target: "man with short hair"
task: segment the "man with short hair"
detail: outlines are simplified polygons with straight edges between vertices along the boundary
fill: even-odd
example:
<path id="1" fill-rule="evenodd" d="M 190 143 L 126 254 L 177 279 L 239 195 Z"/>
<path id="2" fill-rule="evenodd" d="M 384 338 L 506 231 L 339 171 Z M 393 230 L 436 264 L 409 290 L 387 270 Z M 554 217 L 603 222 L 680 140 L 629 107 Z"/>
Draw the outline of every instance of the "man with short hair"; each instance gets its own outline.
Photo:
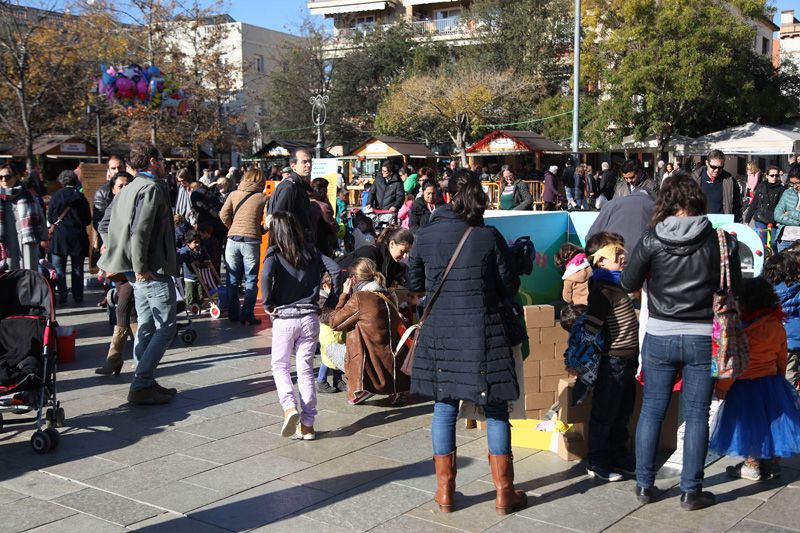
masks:
<path id="1" fill-rule="evenodd" d="M 278 212 L 291 212 L 297 217 L 309 242 L 315 242 L 315 232 L 311 220 L 311 210 L 309 197 L 311 166 L 312 168 L 312 156 L 309 150 L 300 148 L 294 151 L 290 158 L 290 165 L 291 173 L 282 180 L 275 189 L 270 199 L 267 213 L 272 215 Z"/>
<path id="2" fill-rule="evenodd" d="M 624 162 L 620 170 L 623 181 L 617 184 L 614 193 L 614 198 L 626 196 L 637 190 L 643 190 L 649 194 L 654 199 L 656 195 L 656 185 L 654 180 L 646 175 L 638 159 L 629 159 Z"/>
<path id="3" fill-rule="evenodd" d="M 97 264 L 106 272 L 124 273 L 133 286 L 139 327 L 134 345 L 135 374 L 128 395 L 128 402 L 139 405 L 154 405 L 169 403 L 178 391 L 162 387 L 154 380 L 154 371 L 175 335 L 176 327 L 176 295 L 173 276 L 178 275 L 172 211 L 169 198 L 169 189 L 165 177 L 164 159 L 157 147 L 147 143 L 135 143 L 131 149 L 130 165 L 137 173 L 133 182 L 122 189 L 115 199 L 112 209 L 106 252 Z"/>
<path id="4" fill-rule="evenodd" d="M 712 214 L 734 214 L 734 222 L 741 222 L 742 218 L 741 191 L 737 179 L 724 169 L 725 161 L 725 154 L 719 150 L 713 150 L 708 154 L 705 164 L 697 168 L 693 173 L 693 177 L 700 186 L 706 196 L 707 202 L 707 213 Z"/>

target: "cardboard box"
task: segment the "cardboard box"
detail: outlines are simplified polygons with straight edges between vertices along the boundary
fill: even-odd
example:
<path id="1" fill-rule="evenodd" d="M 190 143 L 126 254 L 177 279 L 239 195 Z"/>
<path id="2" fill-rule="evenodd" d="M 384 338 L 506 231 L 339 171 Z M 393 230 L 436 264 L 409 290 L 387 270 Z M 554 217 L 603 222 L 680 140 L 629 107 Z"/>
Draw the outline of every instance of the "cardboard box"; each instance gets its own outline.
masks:
<path id="1" fill-rule="evenodd" d="M 540 361 L 533 358 L 530 356 L 524 360 L 523 365 L 524 378 L 539 377 L 540 375 Z"/>
<path id="2" fill-rule="evenodd" d="M 524 307 L 524 314 L 526 326 L 529 329 L 539 327 L 552 327 L 555 322 L 555 312 L 553 306 L 549 305 L 532 305 Z"/>
<path id="3" fill-rule="evenodd" d="M 477 428 L 480 431 L 485 431 L 486 429 L 486 421 L 480 421 L 480 420 L 476 422 Z"/>
<path id="4" fill-rule="evenodd" d="M 524 411 L 526 412 L 526 418 L 529 419 L 540 419 L 546 414 L 547 410 L 533 409 L 532 409 Z"/>
<path id="5" fill-rule="evenodd" d="M 525 398 L 525 411 L 533 409 L 542 409 L 547 410 L 552 406 L 555 400 L 555 396 L 553 392 L 541 392 L 537 393 L 526 393 Z"/>
<path id="6" fill-rule="evenodd" d="M 557 454 L 562 460 L 569 461 L 576 461 L 584 459 L 587 454 L 587 445 L 582 435 L 573 428 L 565 433 L 558 434 L 557 441 Z"/>
<path id="7" fill-rule="evenodd" d="M 555 359 L 555 345 L 552 344 L 529 343 L 529 354 L 528 359 L 540 361 L 551 360 Z"/>
<path id="8" fill-rule="evenodd" d="M 526 331 L 530 344 L 541 344 L 541 328 L 535 327 L 537 328 L 527 328 Z"/>
<path id="9" fill-rule="evenodd" d="M 524 379 L 524 392 L 526 395 L 530 393 L 536 393 L 540 392 L 540 377 L 527 377 L 527 375 Z"/>
<path id="10" fill-rule="evenodd" d="M 562 343 L 566 344 L 568 336 L 566 331 L 559 325 L 547 328 L 540 328 L 540 338 L 542 344 L 557 344 Z"/>
<path id="11" fill-rule="evenodd" d="M 540 392 L 557 392 L 559 388 L 559 382 L 563 379 L 559 376 L 540 376 L 538 387 Z"/>
<path id="12" fill-rule="evenodd" d="M 567 377 L 568 375 L 565 366 L 564 360 L 561 358 L 556 359 L 554 358 L 550 360 L 541 360 L 540 375 L 543 376 L 554 376 Z"/>
<path id="13" fill-rule="evenodd" d="M 591 409 L 591 395 L 580 404 L 576 406 L 571 406 L 572 398 L 572 393 L 576 378 L 560 379 L 557 391 L 560 408 L 559 417 L 561 420 L 569 424 L 577 424 L 588 423 Z"/>
<path id="14" fill-rule="evenodd" d="M 528 420 L 518 420 L 513 423 L 511 429 L 511 436 L 512 446 L 536 449 L 542 450 L 557 451 L 557 440 L 561 433 L 553 431 L 542 431 L 536 430 L 536 425 L 542 420 L 529 418 Z"/>

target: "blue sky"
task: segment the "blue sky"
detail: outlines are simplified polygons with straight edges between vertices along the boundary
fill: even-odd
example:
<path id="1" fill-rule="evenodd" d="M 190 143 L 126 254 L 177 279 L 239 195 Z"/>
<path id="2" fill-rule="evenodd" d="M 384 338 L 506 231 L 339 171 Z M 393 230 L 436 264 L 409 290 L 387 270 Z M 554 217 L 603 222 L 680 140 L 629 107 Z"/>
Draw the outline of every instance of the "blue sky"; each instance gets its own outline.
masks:
<path id="1" fill-rule="evenodd" d="M 296 33 L 298 24 L 308 13 L 306 0 L 230 0 L 230 13 L 236 20 L 275 30 Z M 777 0 L 775 4 L 779 10 L 796 9 L 796 17 L 800 18 L 800 0 Z M 323 17 L 313 17 L 318 24 L 323 22 Z M 779 23 L 777 15 L 775 22 Z"/>

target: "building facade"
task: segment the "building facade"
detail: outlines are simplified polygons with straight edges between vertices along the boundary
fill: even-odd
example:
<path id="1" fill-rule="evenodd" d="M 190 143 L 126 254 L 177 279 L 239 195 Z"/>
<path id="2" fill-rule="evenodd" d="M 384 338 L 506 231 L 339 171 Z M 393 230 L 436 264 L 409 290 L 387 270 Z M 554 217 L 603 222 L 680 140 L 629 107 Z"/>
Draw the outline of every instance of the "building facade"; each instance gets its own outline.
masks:
<path id="1" fill-rule="evenodd" d="M 781 12 L 780 19 L 779 35 L 780 53 L 780 62 L 791 61 L 800 67 L 800 22 L 795 16 L 795 10 L 786 10 Z"/>

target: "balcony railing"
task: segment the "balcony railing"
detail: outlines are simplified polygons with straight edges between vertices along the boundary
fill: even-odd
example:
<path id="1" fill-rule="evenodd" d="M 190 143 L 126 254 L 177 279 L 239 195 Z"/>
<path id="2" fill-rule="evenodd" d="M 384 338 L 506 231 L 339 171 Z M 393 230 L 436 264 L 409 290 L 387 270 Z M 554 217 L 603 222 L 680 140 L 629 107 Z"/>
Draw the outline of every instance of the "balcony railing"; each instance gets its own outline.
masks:
<path id="1" fill-rule="evenodd" d="M 470 21 L 464 21 L 457 17 L 446 18 L 448 19 L 412 21 L 410 24 L 412 31 L 420 36 L 424 35 L 433 36 L 459 36 L 476 33 L 480 30 L 475 23 Z M 362 24 L 349 28 L 335 28 L 332 33 L 331 37 L 336 41 L 347 41 L 353 39 L 354 37 L 367 35 L 379 29 L 386 30 L 392 26 L 391 24 Z"/>

